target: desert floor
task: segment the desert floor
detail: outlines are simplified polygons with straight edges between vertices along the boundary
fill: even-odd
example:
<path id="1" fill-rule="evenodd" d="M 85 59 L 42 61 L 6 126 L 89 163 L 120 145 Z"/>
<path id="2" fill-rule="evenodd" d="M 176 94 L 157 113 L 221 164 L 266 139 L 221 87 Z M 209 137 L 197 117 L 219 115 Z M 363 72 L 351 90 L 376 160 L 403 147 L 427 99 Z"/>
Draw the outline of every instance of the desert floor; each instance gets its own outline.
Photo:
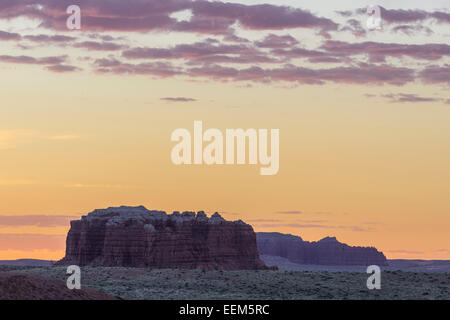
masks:
<path id="1" fill-rule="evenodd" d="M 450 299 L 450 273 L 435 272 L 435 273 L 394 271 L 383 271 L 381 277 L 381 290 L 368 290 L 366 284 L 368 274 L 360 272 L 292 271 L 223 271 L 177 270 L 171 269 L 155 270 L 136 268 L 82 267 L 81 282 L 82 286 L 98 290 L 123 299 L 209 299 L 268 299 L 272 300 L 283 299 L 444 299 Z M 30 267 L 0 266 L 0 271 L 34 274 L 66 281 L 68 277 L 65 267 Z"/>

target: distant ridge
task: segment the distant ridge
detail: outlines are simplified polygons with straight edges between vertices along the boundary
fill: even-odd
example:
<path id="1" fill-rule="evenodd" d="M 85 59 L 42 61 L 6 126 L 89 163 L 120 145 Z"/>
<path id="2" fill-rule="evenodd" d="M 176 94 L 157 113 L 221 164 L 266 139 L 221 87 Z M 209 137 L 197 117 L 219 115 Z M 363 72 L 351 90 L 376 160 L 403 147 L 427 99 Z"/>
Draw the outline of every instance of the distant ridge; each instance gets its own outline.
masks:
<path id="1" fill-rule="evenodd" d="M 43 266 L 52 266 L 55 261 L 48 260 L 30 259 L 19 259 L 17 260 L 0 260 L 0 265 L 19 266 L 32 266 L 36 267 Z"/>
<path id="2" fill-rule="evenodd" d="M 373 247 L 353 247 L 340 242 L 334 237 L 326 237 L 316 242 L 311 242 L 305 241 L 300 237 L 288 234 L 273 232 L 270 233 L 260 232 L 256 234 L 259 253 L 262 255 L 276 256 L 284 258 L 294 263 L 300 264 L 345 266 L 358 265 L 365 266 L 374 264 L 381 266 L 387 266 L 388 262 L 384 254 Z"/>

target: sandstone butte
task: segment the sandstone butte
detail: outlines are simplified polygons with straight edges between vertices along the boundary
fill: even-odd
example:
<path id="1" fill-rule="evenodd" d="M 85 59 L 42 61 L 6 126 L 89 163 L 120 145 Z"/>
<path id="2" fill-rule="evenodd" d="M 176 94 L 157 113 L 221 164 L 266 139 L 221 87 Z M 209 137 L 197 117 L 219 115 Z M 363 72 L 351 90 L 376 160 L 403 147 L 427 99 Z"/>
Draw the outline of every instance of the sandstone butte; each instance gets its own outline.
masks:
<path id="1" fill-rule="evenodd" d="M 294 263 L 303 264 L 328 265 L 362 265 L 367 266 L 372 264 L 382 266 L 388 265 L 388 262 L 384 254 L 373 247 L 354 247 L 340 242 L 334 237 L 328 237 L 316 242 L 312 242 L 304 241 L 301 237 L 273 232 L 269 233 L 261 232 L 257 234 L 257 241 L 259 253 L 263 255 L 279 256 L 287 259 Z"/>
<path id="2" fill-rule="evenodd" d="M 169 214 L 163 211 L 147 210 L 144 206 L 134 207 L 127 207 L 123 206 L 104 209 L 97 209 L 78 220 L 71 221 L 71 226 L 67 236 L 65 257 L 56 264 L 61 265 L 139 267 L 222 270 L 268 269 L 259 257 L 255 233 L 252 227 L 240 220 L 231 222 L 224 219 L 216 212 L 209 219 L 203 211 L 196 212 L 176 212 Z"/>

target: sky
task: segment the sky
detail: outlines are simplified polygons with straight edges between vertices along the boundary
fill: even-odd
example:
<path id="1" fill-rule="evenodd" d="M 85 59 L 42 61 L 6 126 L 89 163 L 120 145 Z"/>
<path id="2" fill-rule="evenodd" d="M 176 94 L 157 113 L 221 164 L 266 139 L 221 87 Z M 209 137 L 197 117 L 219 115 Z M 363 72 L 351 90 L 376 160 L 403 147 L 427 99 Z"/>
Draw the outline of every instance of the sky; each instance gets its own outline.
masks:
<path id="1" fill-rule="evenodd" d="M 257 231 L 274 231 L 298 235 L 311 242 L 331 235 L 350 245 L 375 246 L 389 258 L 428 259 L 450 259 L 450 95 L 450 14 L 447 1 L 274 1 L 243 1 L 137 0 L 127 1 L 5 0 L 0 6 L 0 260 L 21 258 L 58 259 L 63 258 L 69 222 L 97 208 L 125 205 L 143 205 L 148 208 L 168 211 L 203 210 L 210 214 L 217 211 L 230 220 L 243 219 Z M 177 127 L 193 131 L 194 120 L 202 120 L 204 128 L 280 129 L 280 169 L 275 176 L 260 176 L 259 165 L 173 165 L 170 156 L 174 144 L 169 137 Z M 368 30 L 366 9 L 368 5 L 380 5 L 382 30 Z M 81 10 L 81 30 L 67 30 L 67 6 L 77 3 Z"/>

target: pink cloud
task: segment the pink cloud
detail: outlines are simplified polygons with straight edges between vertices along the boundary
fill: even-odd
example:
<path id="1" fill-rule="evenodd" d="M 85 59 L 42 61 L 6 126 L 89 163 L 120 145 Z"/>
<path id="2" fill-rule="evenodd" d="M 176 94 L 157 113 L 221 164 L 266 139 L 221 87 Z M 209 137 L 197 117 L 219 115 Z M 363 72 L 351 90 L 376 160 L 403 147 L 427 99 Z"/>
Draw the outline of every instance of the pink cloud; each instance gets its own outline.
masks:
<path id="1" fill-rule="evenodd" d="M 80 218 L 78 216 L 46 215 L 0 215 L 0 226 L 5 227 L 33 226 L 42 227 L 68 226 L 70 225 L 70 221 Z"/>
<path id="2" fill-rule="evenodd" d="M 183 97 L 166 97 L 159 99 L 161 100 L 171 102 L 193 102 L 197 101 L 196 99 Z"/>
<path id="3" fill-rule="evenodd" d="M 42 35 L 28 35 L 23 37 L 23 38 L 33 42 L 48 43 L 57 42 L 55 43 L 69 42 L 73 41 L 77 38 L 74 37 L 62 35 L 46 35 L 40 34 Z"/>
<path id="4" fill-rule="evenodd" d="M 103 42 L 87 41 L 86 41 L 74 44 L 74 47 L 79 48 L 84 48 L 89 50 L 106 51 L 113 51 L 120 50 L 125 48 L 125 46 L 118 44 L 117 44 L 110 42 Z"/>
<path id="5" fill-rule="evenodd" d="M 204 17 L 224 18 L 237 20 L 241 24 L 243 28 L 259 30 L 276 30 L 296 28 L 313 28 L 329 30 L 336 30 L 338 25 L 329 19 L 318 17 L 307 11 L 300 9 L 290 7 L 265 4 L 257 5 L 247 5 L 232 3 L 226 3 L 218 1 L 211 2 L 205 1 L 194 1 L 193 8 L 194 17 L 197 15 Z"/>
<path id="6" fill-rule="evenodd" d="M 289 35 L 280 36 L 272 34 L 267 35 L 262 41 L 257 41 L 255 44 L 256 46 L 261 48 L 280 49 L 288 48 L 296 45 L 300 43 L 293 37 Z"/>
<path id="7" fill-rule="evenodd" d="M 441 99 L 436 98 L 426 97 L 420 96 L 416 94 L 410 94 L 401 93 L 397 94 L 386 94 L 381 96 L 391 100 L 391 102 L 398 103 L 407 102 L 411 103 L 422 102 L 434 102 L 441 101 Z"/>
<path id="8" fill-rule="evenodd" d="M 420 76 L 422 80 L 426 83 L 434 84 L 437 83 L 443 83 L 450 84 L 450 65 L 446 64 L 445 66 L 430 66 L 426 67 L 423 71 L 420 72 Z"/>
<path id="9" fill-rule="evenodd" d="M 20 40 L 21 38 L 21 36 L 20 35 L 16 33 L 12 33 L 3 31 L 0 31 L 0 40 L 6 40 L 4 41 L 13 40 Z"/>
<path id="10" fill-rule="evenodd" d="M 308 11 L 290 7 L 265 4 L 259 5 L 246 5 L 216 1 L 166 0 L 146 0 L 126 2 L 114 1 L 91 0 L 77 2 L 83 9 L 83 30 L 145 31 L 156 30 L 173 30 L 216 34 L 228 32 L 231 25 L 238 21 L 244 28 L 260 30 L 275 30 L 297 28 L 314 28 L 326 30 L 336 30 L 338 25 L 329 19 L 316 16 Z M 9 18 L 20 16 L 42 19 L 42 26 L 60 30 L 65 29 L 67 16 L 65 9 L 74 2 L 67 0 L 38 0 L 34 1 L 26 0 L 13 1 L 9 0 L 2 2 L 0 17 Z M 193 16 L 190 21 L 179 21 L 169 16 L 173 13 L 187 9 L 191 9 Z M 39 4 L 43 6 L 42 10 L 35 6 L 30 4 Z"/>
<path id="11" fill-rule="evenodd" d="M 67 56 L 52 56 L 48 57 L 36 58 L 30 56 L 26 56 L 22 55 L 20 56 L 0 55 L 0 62 L 14 63 L 21 64 L 36 64 L 40 65 L 59 64 L 63 63 L 67 58 Z"/>
<path id="12" fill-rule="evenodd" d="M 321 48 L 335 55 L 345 55 L 347 56 L 361 54 L 366 54 L 372 57 L 383 59 L 388 56 L 393 57 L 398 57 L 407 56 L 418 59 L 431 60 L 437 60 L 443 57 L 450 55 L 450 45 L 444 44 L 425 44 L 421 45 L 371 42 L 351 43 L 340 41 L 335 41 L 329 40 L 324 43 Z"/>
<path id="13" fill-rule="evenodd" d="M 81 69 L 77 67 L 68 65 L 56 64 L 58 65 L 53 65 L 46 67 L 47 70 L 58 73 L 62 73 L 71 72 L 80 71 Z"/>

